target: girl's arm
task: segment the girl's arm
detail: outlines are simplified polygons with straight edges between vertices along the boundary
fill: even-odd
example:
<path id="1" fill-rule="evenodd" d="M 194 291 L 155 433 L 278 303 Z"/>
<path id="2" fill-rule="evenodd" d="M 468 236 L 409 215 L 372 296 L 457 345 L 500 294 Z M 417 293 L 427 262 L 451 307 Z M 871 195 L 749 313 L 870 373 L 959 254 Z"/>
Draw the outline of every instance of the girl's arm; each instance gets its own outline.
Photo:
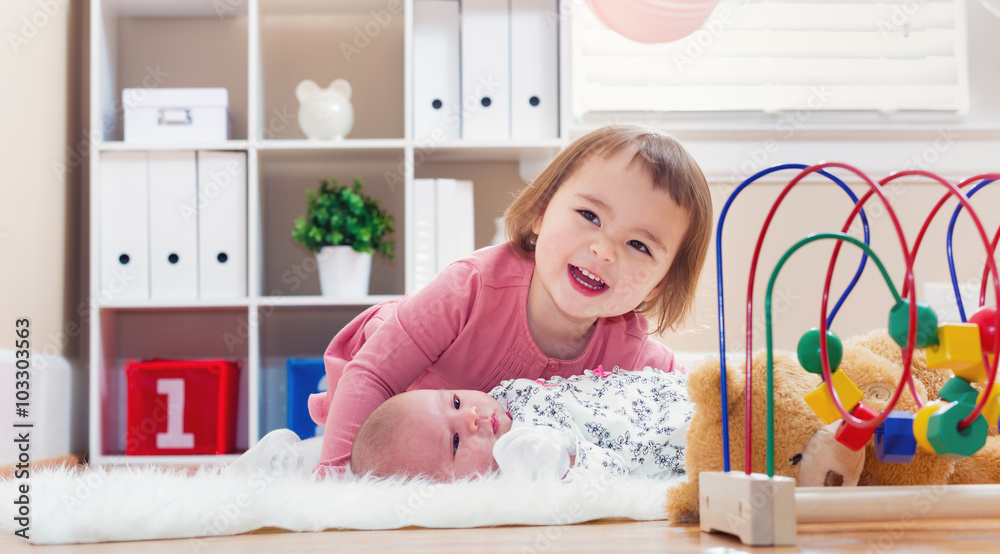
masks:
<path id="1" fill-rule="evenodd" d="M 333 388 L 325 426 L 320 462 L 320 471 L 349 464 L 351 446 L 357 430 L 372 411 L 391 396 L 404 392 L 452 343 L 465 326 L 470 311 L 481 289 L 481 280 L 477 269 L 469 263 L 457 262 L 449 266 L 422 290 L 404 299 L 397 308 L 370 336 L 356 354 L 344 367 L 343 374 Z"/>

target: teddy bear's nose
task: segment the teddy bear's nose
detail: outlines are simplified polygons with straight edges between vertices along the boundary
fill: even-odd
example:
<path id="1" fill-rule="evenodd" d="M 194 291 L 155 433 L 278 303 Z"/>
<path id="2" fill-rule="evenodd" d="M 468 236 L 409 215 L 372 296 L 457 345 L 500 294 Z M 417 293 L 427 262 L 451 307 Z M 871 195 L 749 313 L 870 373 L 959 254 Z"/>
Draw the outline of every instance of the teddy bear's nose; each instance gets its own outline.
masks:
<path id="1" fill-rule="evenodd" d="M 843 475 L 837 472 L 831 470 L 827 472 L 824 482 L 824 487 L 832 487 L 834 486 L 839 487 L 843 485 L 844 479 Z"/>

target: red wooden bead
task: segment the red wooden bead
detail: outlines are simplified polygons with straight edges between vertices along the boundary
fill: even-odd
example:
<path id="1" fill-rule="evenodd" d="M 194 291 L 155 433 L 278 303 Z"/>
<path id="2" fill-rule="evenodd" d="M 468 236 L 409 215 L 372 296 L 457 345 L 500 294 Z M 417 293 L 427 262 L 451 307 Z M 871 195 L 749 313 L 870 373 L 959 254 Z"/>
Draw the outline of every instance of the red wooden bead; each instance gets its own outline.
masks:
<path id="1" fill-rule="evenodd" d="M 979 326 L 982 351 L 988 354 L 992 353 L 997 337 L 998 332 L 995 321 L 997 306 L 984 306 L 968 318 L 968 322 L 977 324 Z"/>
<path id="2" fill-rule="evenodd" d="M 875 432 L 876 428 L 874 427 L 864 429 L 851 426 L 847 421 L 842 421 L 835 435 L 837 441 L 841 443 L 855 451 L 862 450 Z M 879 413 L 859 402 L 852 412 L 852 415 L 859 419 L 868 421 L 876 418 Z"/>

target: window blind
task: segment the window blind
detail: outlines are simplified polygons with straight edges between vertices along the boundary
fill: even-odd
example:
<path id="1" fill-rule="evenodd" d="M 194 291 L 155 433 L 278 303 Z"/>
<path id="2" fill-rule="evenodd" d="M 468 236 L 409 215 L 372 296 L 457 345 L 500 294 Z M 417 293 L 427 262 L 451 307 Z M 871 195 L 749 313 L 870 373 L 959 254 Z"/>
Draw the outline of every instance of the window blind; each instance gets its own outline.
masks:
<path id="1" fill-rule="evenodd" d="M 815 110 L 875 110 L 885 112 L 905 110 L 932 110 L 964 113 L 968 106 L 967 62 L 964 0 L 722 0 L 700 30 L 673 43 L 645 44 L 630 41 L 604 26 L 582 0 L 570 14 L 573 111 L 577 119 L 594 112 L 774 111 L 807 108 Z"/>

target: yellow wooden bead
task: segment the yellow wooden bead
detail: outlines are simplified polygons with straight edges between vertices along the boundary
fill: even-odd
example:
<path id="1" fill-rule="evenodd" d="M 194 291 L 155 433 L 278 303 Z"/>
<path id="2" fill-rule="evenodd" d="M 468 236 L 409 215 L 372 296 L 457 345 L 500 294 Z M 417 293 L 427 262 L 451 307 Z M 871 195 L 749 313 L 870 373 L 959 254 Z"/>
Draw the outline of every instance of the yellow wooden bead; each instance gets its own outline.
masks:
<path id="1" fill-rule="evenodd" d="M 819 387 L 805 396 L 805 400 L 825 425 L 841 419 L 841 414 L 836 408 L 828 391 L 826 383 L 822 383 Z M 837 371 L 831 375 L 831 381 L 837 393 L 838 398 L 846 410 L 851 411 L 862 399 L 863 394 L 843 371 Z"/>
<path id="2" fill-rule="evenodd" d="M 935 401 L 927 404 L 917 412 L 913 425 L 914 435 L 918 445 L 927 452 L 931 453 L 935 453 L 934 448 L 927 439 L 927 433 L 929 417 L 946 403 Z"/>
<path id="3" fill-rule="evenodd" d="M 932 345 L 927 348 L 927 365 L 932 368 L 949 369 L 956 375 L 969 382 L 982 382 L 986 380 L 985 368 L 982 363 L 982 351 L 980 341 L 979 325 L 967 323 L 945 323 L 938 326 L 938 344 Z"/>
<path id="4" fill-rule="evenodd" d="M 993 427 L 1000 425 L 1000 400 L 1000 382 L 995 382 L 991 392 L 989 399 L 984 406 L 981 412 L 989 425 Z M 983 392 L 980 392 L 977 399 L 977 402 L 982 399 Z"/>

